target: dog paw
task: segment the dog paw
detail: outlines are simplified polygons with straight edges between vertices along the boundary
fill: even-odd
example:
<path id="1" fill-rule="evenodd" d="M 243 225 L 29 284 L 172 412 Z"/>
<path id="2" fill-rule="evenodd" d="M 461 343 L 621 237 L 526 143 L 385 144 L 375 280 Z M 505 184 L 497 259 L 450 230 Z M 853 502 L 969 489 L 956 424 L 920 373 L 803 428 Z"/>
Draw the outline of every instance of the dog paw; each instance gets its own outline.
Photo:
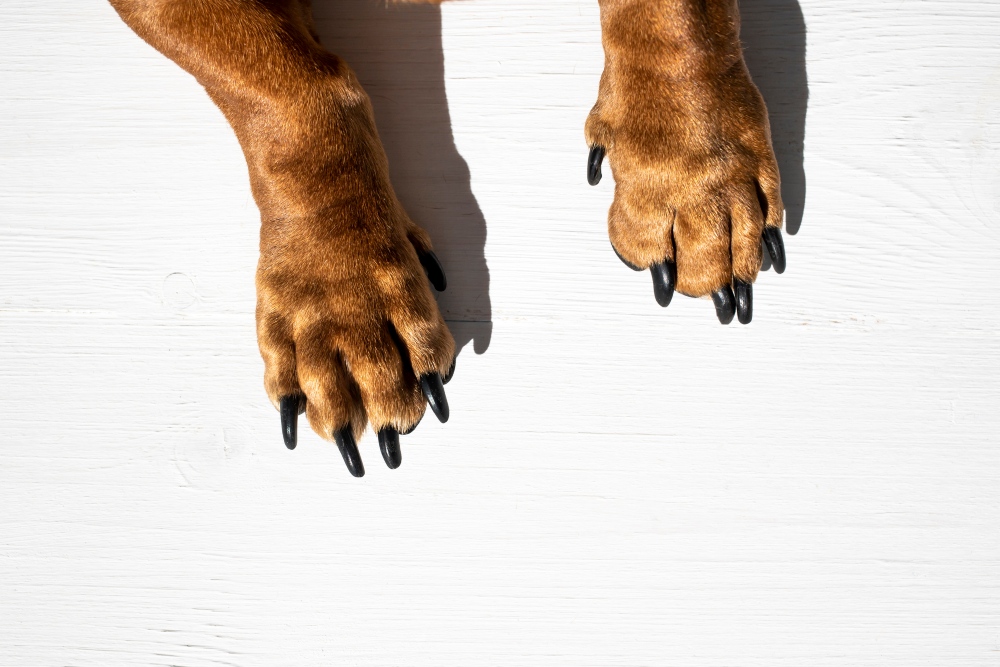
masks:
<path id="1" fill-rule="evenodd" d="M 752 319 L 752 287 L 762 263 L 762 241 L 778 274 L 785 269 L 785 254 L 780 230 L 783 214 L 778 169 L 772 149 L 766 107 L 741 59 L 709 75 L 678 79 L 652 72 L 649 68 L 607 65 L 602 77 L 599 97 L 586 123 L 586 135 L 590 150 L 587 163 L 587 181 L 594 186 L 601 180 L 601 164 L 606 155 L 615 178 L 615 196 L 608 215 L 609 236 L 616 255 L 631 269 L 651 271 L 655 301 L 665 308 L 676 291 L 694 297 L 712 296 L 719 321 L 727 325 L 736 314 L 744 325 Z"/>
<path id="2" fill-rule="evenodd" d="M 428 404 L 441 423 L 449 419 L 449 407 L 443 386 L 454 370 L 455 344 L 431 294 L 430 285 L 439 291 L 446 288 L 446 277 L 424 230 L 411 223 L 390 192 L 383 197 L 352 199 L 334 212 L 286 225 L 274 225 L 262 238 L 262 252 L 257 274 L 257 331 L 260 350 L 265 363 L 265 390 L 280 414 L 284 442 L 290 450 L 296 447 L 298 414 L 305 413 L 314 432 L 337 445 L 352 476 L 364 476 L 364 468 L 357 444 L 369 423 L 376 432 L 383 458 L 391 469 L 401 463 L 400 435 L 411 433 L 421 419 Z"/>

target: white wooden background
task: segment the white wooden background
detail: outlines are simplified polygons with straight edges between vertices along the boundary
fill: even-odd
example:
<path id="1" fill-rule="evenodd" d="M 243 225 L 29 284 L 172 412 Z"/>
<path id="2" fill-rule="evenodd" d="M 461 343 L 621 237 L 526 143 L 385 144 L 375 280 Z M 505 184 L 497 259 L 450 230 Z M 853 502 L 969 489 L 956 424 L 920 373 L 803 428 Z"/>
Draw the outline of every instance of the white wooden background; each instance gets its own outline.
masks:
<path id="1" fill-rule="evenodd" d="M 64 665 L 417 666 L 1000 665 L 1000 262 L 1000 3 L 986 0 L 743 0 L 748 61 L 771 106 L 790 208 L 787 273 L 760 276 L 752 325 L 720 327 L 709 302 L 679 298 L 665 311 L 654 304 L 649 277 L 624 269 L 608 247 L 604 223 L 613 181 L 587 187 L 582 127 L 603 65 L 595 0 L 471 0 L 438 8 L 385 9 L 378 0 L 314 0 L 325 42 L 352 62 L 373 97 L 399 192 L 415 218 L 431 231 L 453 284 L 441 302 L 464 349 L 449 393 L 453 419 L 444 427 L 428 418 L 404 443 L 402 468 L 386 470 L 371 436 L 360 443 L 369 474 L 351 479 L 335 449 L 307 430 L 293 453 L 281 444 L 277 415 L 265 398 L 252 320 L 258 220 L 239 147 L 222 117 L 191 78 L 137 39 L 104 2 L 3 0 L 0 17 L 0 665 L 18 667 Z"/>

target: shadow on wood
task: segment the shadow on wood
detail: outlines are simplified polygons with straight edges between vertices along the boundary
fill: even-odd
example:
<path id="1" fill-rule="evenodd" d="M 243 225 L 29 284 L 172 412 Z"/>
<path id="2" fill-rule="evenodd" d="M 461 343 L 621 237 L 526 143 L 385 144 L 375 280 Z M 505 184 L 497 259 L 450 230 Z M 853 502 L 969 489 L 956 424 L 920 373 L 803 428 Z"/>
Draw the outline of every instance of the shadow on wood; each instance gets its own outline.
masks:
<path id="1" fill-rule="evenodd" d="M 798 0 L 740 0 L 741 32 L 745 59 L 754 81 L 767 103 L 774 147 L 782 180 L 782 197 L 786 210 L 785 227 L 788 234 L 796 234 L 801 226 L 806 196 L 806 181 L 803 158 L 805 127 L 809 93 L 806 66 L 806 26 Z"/>
<path id="2" fill-rule="evenodd" d="M 397 195 L 412 219 L 429 232 L 448 279 L 448 289 L 439 295 L 439 306 L 455 337 L 458 350 L 472 340 L 479 355 L 487 349 L 492 331 L 489 272 L 485 259 L 486 222 L 471 189 L 469 169 L 454 144 L 445 86 L 440 7 L 428 5 L 388 5 L 370 0 L 313 0 L 313 16 L 324 46 L 344 59 L 353 69 L 372 100 L 378 129 L 389 160 L 391 179 Z"/>

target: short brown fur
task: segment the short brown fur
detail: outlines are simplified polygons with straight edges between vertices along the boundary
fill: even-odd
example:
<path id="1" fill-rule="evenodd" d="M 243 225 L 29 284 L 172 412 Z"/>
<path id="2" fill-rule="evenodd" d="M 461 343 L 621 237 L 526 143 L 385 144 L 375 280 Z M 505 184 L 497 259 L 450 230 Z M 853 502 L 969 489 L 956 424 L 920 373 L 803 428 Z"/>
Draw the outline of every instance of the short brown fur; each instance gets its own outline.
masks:
<path id="1" fill-rule="evenodd" d="M 434 371 L 446 374 L 456 348 L 432 295 L 416 252 L 431 250 L 430 236 L 411 221 L 394 194 L 369 100 L 348 65 L 319 45 L 307 0 L 110 0 L 124 21 L 141 37 L 198 79 L 233 126 L 247 160 L 253 194 L 261 212 L 260 259 L 257 272 L 257 334 L 265 366 L 265 389 L 276 407 L 283 396 L 304 394 L 311 426 L 324 439 L 348 423 L 359 438 L 368 424 L 406 430 L 420 420 L 426 405 L 416 377 Z M 765 106 L 744 65 L 738 37 L 738 10 L 735 0 L 599 0 L 606 62 L 598 99 L 586 123 L 587 142 L 605 146 L 617 185 L 608 225 L 612 244 L 628 262 L 643 268 L 668 258 L 677 262 L 677 290 L 695 296 L 706 295 L 737 278 L 753 282 L 761 265 L 760 239 L 763 226 L 781 226 L 782 207 Z"/>
<path id="2" fill-rule="evenodd" d="M 585 125 L 588 143 L 605 146 L 616 179 L 616 193 L 609 215 L 609 234 L 613 245 L 626 261 L 643 269 L 665 259 L 676 261 L 678 292 L 702 297 L 730 284 L 734 277 L 753 283 L 761 264 L 761 237 L 764 225 L 781 227 L 782 213 L 778 170 L 772 148 L 766 107 L 746 68 L 739 41 L 739 16 L 736 0 L 600 0 L 605 59 L 599 97 Z"/>

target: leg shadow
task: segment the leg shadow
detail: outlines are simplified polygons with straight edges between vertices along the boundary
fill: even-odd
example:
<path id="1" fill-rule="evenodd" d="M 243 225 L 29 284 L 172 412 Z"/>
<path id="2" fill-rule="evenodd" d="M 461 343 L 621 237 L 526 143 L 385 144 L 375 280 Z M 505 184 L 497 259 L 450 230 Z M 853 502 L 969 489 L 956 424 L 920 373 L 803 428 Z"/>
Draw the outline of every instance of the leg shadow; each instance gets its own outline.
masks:
<path id="1" fill-rule="evenodd" d="M 796 234 L 801 226 L 806 196 L 806 180 L 803 161 L 805 125 L 809 93 L 806 66 L 806 26 L 798 0 L 740 0 L 741 32 L 745 59 L 754 81 L 767 103 L 774 147 L 782 181 L 782 197 L 786 210 L 785 227 L 788 234 Z"/>
<path id="2" fill-rule="evenodd" d="M 325 47 L 342 58 L 352 67 L 373 102 L 377 126 L 390 163 L 390 176 L 397 195 L 412 219 L 430 233 L 437 253 L 445 269 L 449 287 L 439 295 L 439 306 L 453 333 L 459 350 L 472 340 L 477 355 L 488 349 L 492 330 L 489 271 L 485 259 L 486 221 L 472 192 L 468 167 L 455 146 L 445 88 L 440 8 L 434 5 L 381 3 L 374 0 L 312 0 L 314 23 Z"/>

